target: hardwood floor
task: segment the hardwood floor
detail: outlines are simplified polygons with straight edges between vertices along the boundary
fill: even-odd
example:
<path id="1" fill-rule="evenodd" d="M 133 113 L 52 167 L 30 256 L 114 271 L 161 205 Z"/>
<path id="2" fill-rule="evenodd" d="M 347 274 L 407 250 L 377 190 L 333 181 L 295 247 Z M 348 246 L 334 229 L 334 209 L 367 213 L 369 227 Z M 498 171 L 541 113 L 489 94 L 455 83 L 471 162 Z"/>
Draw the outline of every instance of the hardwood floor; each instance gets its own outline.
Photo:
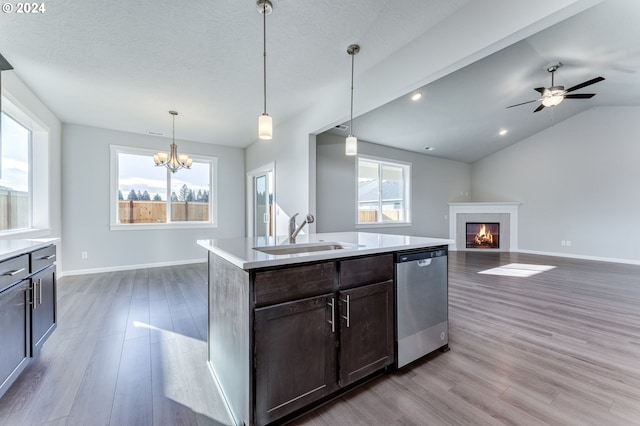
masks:
<path id="1" fill-rule="evenodd" d="M 452 252 L 449 257 L 450 352 L 434 354 L 397 371 L 374 380 L 291 423 L 301 425 L 640 425 L 640 266 L 626 265 L 521 254 Z M 59 282 L 59 325 L 37 358 L 0 400 L 0 426 L 31 425 L 225 425 L 231 423 L 206 366 L 206 264 L 200 264 L 62 278 Z M 551 265 L 557 268 L 526 278 L 477 274 L 482 270 L 515 262 Z"/>

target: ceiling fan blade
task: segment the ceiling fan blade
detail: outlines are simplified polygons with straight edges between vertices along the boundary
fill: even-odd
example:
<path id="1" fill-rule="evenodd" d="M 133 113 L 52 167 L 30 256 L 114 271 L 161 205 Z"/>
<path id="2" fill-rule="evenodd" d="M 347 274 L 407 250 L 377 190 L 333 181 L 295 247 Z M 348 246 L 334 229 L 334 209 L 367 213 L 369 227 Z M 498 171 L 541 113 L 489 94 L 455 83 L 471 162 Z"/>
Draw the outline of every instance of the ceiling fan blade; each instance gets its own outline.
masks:
<path id="1" fill-rule="evenodd" d="M 547 89 L 548 88 L 540 87 L 538 88 L 534 88 L 534 90 L 538 92 L 542 95 L 544 95 L 544 94 Z"/>
<path id="2" fill-rule="evenodd" d="M 591 98 L 596 95 L 594 94 L 569 94 L 564 96 L 565 99 L 587 99 Z"/>
<path id="3" fill-rule="evenodd" d="M 603 77 L 596 77 L 596 78 L 589 80 L 577 85 L 570 88 L 566 90 L 567 93 L 572 91 L 577 90 L 582 88 L 596 83 L 605 80 Z"/>
<path id="4" fill-rule="evenodd" d="M 539 100 L 535 99 L 537 100 L 533 100 L 517 104 L 506 107 L 507 108 L 511 108 L 513 107 L 522 105 L 527 104 L 534 102 L 536 102 Z"/>
<path id="5" fill-rule="evenodd" d="M 546 107 L 542 104 L 541 104 L 533 111 L 534 113 L 539 111 L 543 109 L 544 108 Z"/>

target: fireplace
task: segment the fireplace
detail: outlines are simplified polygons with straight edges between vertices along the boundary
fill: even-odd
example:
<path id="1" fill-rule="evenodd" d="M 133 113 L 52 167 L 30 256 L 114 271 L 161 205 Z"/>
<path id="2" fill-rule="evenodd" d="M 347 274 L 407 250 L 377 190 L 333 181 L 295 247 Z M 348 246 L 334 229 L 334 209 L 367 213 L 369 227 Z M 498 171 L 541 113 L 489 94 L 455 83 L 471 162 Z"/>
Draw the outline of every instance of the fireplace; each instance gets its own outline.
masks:
<path id="1" fill-rule="evenodd" d="M 449 238 L 456 242 L 448 248 L 452 251 L 475 251 L 488 249 L 473 247 L 467 249 L 467 235 L 469 231 L 466 224 L 483 224 L 488 225 L 499 224 L 499 230 L 489 228 L 489 232 L 494 236 L 494 242 L 499 246 L 491 250 L 502 252 L 518 251 L 518 212 L 521 202 L 466 202 L 464 203 L 449 203 Z M 480 229 L 473 231 L 473 240 Z"/>
<path id="2" fill-rule="evenodd" d="M 466 222 L 466 231 L 465 233 L 466 249 L 500 249 L 500 223 L 496 222 Z"/>

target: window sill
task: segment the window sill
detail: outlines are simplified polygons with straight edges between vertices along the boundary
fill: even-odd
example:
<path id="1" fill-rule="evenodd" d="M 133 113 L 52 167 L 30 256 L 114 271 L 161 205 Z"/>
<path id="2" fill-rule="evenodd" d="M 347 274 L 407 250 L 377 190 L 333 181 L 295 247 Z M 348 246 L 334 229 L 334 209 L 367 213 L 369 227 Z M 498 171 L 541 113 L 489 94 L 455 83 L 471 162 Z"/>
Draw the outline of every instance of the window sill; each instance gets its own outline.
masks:
<path id="1" fill-rule="evenodd" d="M 370 228 L 377 228 L 408 227 L 412 226 L 412 222 L 381 222 L 379 223 L 359 223 L 355 225 L 355 229 Z"/>
<path id="2" fill-rule="evenodd" d="M 157 224 L 153 223 L 145 224 L 110 224 L 110 231 L 122 231 L 155 230 L 185 229 L 217 228 L 217 224 L 206 222 L 195 222 L 191 223 L 168 223 Z"/>

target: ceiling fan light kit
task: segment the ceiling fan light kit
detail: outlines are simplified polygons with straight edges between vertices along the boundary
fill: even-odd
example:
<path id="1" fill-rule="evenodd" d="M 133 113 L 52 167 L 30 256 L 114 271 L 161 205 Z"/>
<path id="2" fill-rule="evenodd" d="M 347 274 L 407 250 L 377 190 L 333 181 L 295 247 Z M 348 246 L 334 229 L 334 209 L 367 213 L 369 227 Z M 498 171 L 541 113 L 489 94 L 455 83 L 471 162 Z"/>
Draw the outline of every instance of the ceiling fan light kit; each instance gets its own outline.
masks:
<path id="1" fill-rule="evenodd" d="M 547 72 L 551 73 L 551 86 L 547 88 L 535 88 L 534 90 L 540 93 L 541 98 L 509 106 L 506 108 L 509 108 L 535 102 L 540 101 L 540 105 L 532 112 L 537 112 L 547 107 L 557 106 L 566 99 L 589 99 L 596 95 L 595 93 L 583 94 L 575 94 L 569 93 L 574 91 L 599 82 L 605 80 L 604 77 L 597 77 L 564 90 L 564 86 L 556 86 L 554 80 L 554 74 L 563 64 L 559 62 L 545 67 Z"/>

